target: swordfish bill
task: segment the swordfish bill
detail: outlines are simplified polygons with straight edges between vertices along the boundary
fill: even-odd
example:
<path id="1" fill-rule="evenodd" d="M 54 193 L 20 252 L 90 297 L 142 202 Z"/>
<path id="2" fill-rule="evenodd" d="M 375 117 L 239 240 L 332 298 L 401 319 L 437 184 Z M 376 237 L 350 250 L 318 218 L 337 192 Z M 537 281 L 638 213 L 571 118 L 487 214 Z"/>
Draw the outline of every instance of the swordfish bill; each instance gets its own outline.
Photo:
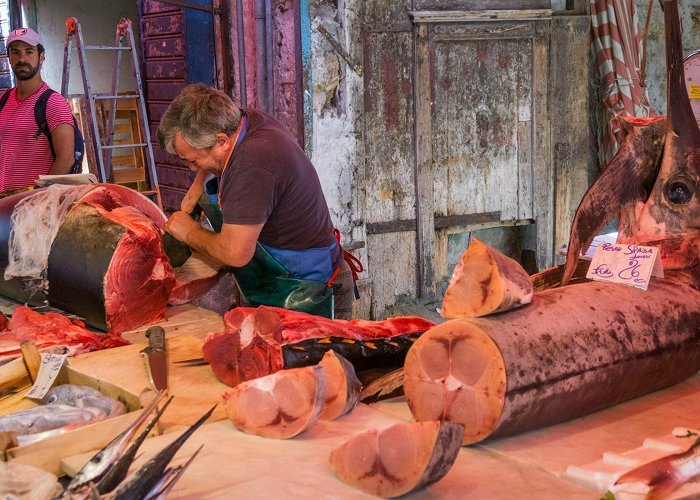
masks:
<path id="1" fill-rule="evenodd" d="M 657 246 L 665 269 L 690 269 L 700 264 L 700 132 L 691 107 L 684 76 L 679 14 L 677 0 L 661 0 L 664 9 L 667 73 L 667 119 L 626 119 L 632 128 L 617 154 L 584 196 L 574 218 L 562 284 L 568 283 L 576 266 L 580 251 L 587 249 L 595 235 L 618 212 L 620 219 L 618 242 Z M 659 136 L 659 127 L 663 122 L 663 136 Z"/>
<path id="2" fill-rule="evenodd" d="M 623 118 L 622 124 L 627 133 L 617 153 L 585 193 L 576 211 L 572 225 L 563 275 L 561 285 L 568 285 L 576 270 L 580 254 L 586 251 L 591 244 L 593 239 L 611 219 L 634 207 L 638 201 L 646 198 L 651 190 L 656 176 L 663 148 L 665 125 L 665 119 L 661 117 L 647 119 L 637 119 Z"/>
<path id="3" fill-rule="evenodd" d="M 664 269 L 688 269 L 700 264 L 700 131 L 692 110 L 685 82 L 678 5 L 676 0 L 663 0 L 666 37 L 666 54 L 668 74 L 667 102 L 668 114 L 666 122 L 664 149 L 658 176 L 650 196 L 645 205 L 641 207 L 633 243 L 650 244 L 659 247 Z"/>

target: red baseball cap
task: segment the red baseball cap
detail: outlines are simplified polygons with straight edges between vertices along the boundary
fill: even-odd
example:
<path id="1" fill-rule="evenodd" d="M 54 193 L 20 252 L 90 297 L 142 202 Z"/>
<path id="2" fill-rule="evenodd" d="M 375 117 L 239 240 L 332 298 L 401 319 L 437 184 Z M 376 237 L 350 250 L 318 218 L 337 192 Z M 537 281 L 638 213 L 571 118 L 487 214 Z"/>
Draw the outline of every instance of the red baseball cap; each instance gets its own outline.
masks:
<path id="1" fill-rule="evenodd" d="M 30 45 L 35 46 L 39 45 L 41 42 L 39 36 L 35 31 L 30 28 L 17 28 L 9 33 L 6 42 L 6 46 L 9 47 L 12 42 L 17 41 L 22 41 Z"/>

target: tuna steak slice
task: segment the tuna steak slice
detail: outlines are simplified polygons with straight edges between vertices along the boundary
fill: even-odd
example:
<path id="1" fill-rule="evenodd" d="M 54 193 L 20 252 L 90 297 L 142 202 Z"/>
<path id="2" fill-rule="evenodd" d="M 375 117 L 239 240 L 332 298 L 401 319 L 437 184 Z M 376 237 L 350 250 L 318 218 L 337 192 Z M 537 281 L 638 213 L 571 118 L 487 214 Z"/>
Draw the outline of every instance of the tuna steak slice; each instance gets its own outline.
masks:
<path id="1" fill-rule="evenodd" d="M 333 420 L 351 411 L 359 401 L 361 389 L 361 384 L 355 373 L 353 366 L 345 358 L 331 350 L 326 353 L 319 364 L 323 369 L 326 379 L 326 393 L 323 413 L 321 415 L 321 419 L 328 420 Z"/>
<path id="2" fill-rule="evenodd" d="M 284 370 L 271 375 L 242 383 L 223 394 L 227 415 L 238 429 L 247 433 L 269 438 L 286 439 L 293 437 L 308 429 L 318 421 L 324 407 L 326 391 L 326 381 L 323 369 L 319 366 Z"/>
<path id="3" fill-rule="evenodd" d="M 473 238 L 469 246 L 462 256 L 453 273 L 443 299 L 441 310 L 441 315 L 446 318 L 471 317 L 483 316 L 528 304 L 532 298 L 533 286 L 528 274 L 516 261 L 504 255 L 497 250 Z"/>
<path id="4" fill-rule="evenodd" d="M 432 484 L 443 478 L 454 464 L 461 446 L 464 428 L 460 425 L 444 422 L 434 421 L 430 422 L 406 423 L 397 424 L 382 431 L 371 430 L 353 437 L 331 453 L 330 461 L 338 477 L 346 483 L 367 493 L 384 497 L 397 497 Z"/>

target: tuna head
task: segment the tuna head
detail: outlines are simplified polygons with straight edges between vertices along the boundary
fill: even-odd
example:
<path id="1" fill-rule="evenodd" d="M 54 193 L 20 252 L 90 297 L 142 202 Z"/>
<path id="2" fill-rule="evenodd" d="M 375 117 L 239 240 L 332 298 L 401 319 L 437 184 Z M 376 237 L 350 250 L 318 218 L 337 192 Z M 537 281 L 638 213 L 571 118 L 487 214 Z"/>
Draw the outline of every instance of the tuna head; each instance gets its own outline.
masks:
<path id="1" fill-rule="evenodd" d="M 677 0 L 663 0 L 666 36 L 666 53 L 668 72 L 668 116 L 666 122 L 664 149 L 659 172 L 649 197 L 638 213 L 634 238 L 636 243 L 648 243 L 659 247 L 665 268 L 689 268 L 700 263 L 700 130 L 692 112 L 684 77 L 679 15 Z"/>

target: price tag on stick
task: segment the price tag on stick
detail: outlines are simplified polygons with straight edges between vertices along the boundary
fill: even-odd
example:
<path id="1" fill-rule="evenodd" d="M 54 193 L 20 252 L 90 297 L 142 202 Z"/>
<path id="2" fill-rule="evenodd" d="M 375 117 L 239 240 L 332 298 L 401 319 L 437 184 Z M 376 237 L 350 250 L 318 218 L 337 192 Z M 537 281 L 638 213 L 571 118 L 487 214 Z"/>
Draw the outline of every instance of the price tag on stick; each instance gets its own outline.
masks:
<path id="1" fill-rule="evenodd" d="M 618 283 L 639 288 L 646 290 L 651 276 L 663 278 L 663 269 L 657 247 L 622 244 L 603 243 L 598 246 L 594 255 L 586 277 L 593 280 Z"/>
<path id="2" fill-rule="evenodd" d="M 66 359 L 67 355 L 63 355 L 47 353 L 41 353 L 41 362 L 38 374 L 35 382 L 26 396 L 27 398 L 38 399 L 42 399 L 46 394 L 53 384 L 59 373 L 62 366 Z"/>

